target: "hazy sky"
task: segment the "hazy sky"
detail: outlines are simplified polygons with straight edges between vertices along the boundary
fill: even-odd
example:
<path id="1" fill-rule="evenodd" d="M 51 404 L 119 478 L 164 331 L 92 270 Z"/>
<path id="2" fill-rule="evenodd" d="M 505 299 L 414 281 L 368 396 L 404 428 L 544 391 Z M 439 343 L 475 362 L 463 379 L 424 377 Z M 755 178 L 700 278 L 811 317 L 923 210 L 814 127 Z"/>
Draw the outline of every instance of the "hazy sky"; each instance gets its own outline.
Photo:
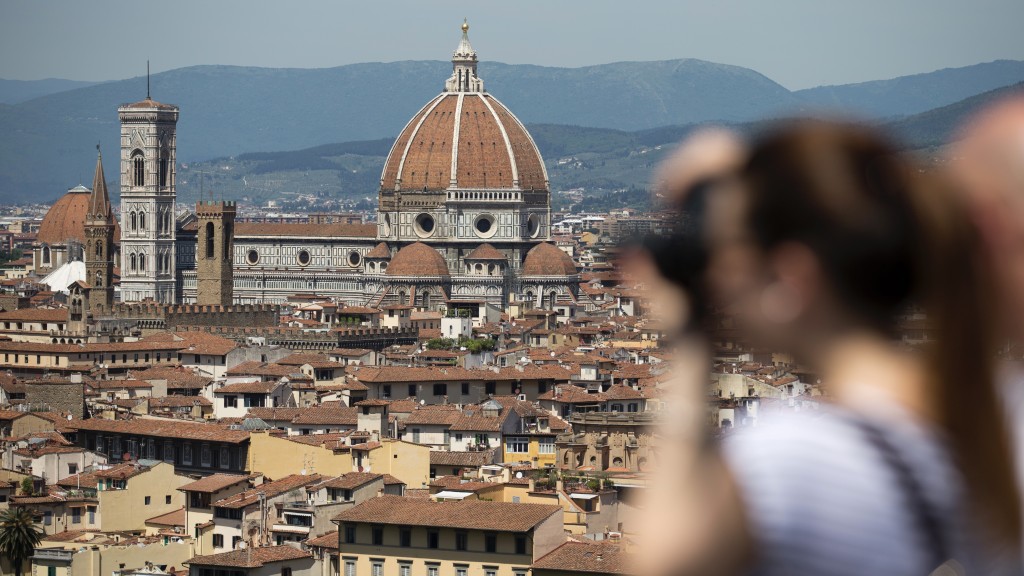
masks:
<path id="1" fill-rule="evenodd" d="M 0 0 L 0 78 L 29 79 L 56 77 L 83 80 L 119 79 L 143 74 L 147 57 L 158 71 L 199 64 L 228 64 L 273 67 L 328 67 L 357 62 L 448 58 L 458 41 L 458 25 L 468 16 L 473 43 L 483 60 L 558 66 L 579 66 L 626 60 L 655 60 L 690 57 L 750 67 L 790 88 L 878 79 L 999 59 L 1024 59 L 1023 0 L 461 0 L 333 0 L 179 0 L 118 2 L 107 0 Z"/>

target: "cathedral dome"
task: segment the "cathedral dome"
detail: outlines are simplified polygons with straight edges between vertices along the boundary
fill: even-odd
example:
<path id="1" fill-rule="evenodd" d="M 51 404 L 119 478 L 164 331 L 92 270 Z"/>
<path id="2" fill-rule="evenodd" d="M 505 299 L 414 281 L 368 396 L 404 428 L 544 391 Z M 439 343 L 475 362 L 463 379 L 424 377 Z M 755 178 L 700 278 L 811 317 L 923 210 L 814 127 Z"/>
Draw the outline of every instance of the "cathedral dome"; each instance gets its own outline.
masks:
<path id="1" fill-rule="evenodd" d="M 44 217 L 40 225 L 37 235 L 37 242 L 52 245 L 64 245 L 70 240 L 81 244 L 85 243 L 85 223 L 90 205 L 91 189 L 80 185 L 71 189 L 53 204 Z M 119 239 L 119 228 L 115 222 L 114 239 L 116 243 Z"/>
<path id="2" fill-rule="evenodd" d="M 476 74 L 476 53 L 469 44 L 466 24 L 463 28 L 463 38 L 453 56 L 453 74 L 446 84 L 445 91 L 430 101 L 409 121 L 396 140 L 386 161 L 381 180 L 381 191 L 470 189 L 548 190 L 547 174 L 539 151 L 523 124 L 498 100 L 483 90 L 483 82 Z"/>
<path id="3" fill-rule="evenodd" d="M 391 276 L 427 276 L 446 277 L 450 275 L 445 259 L 438 251 L 423 243 L 417 242 L 400 249 L 391 260 L 385 274 Z"/>
<path id="4" fill-rule="evenodd" d="M 572 276 L 578 273 L 575 263 L 569 255 L 552 244 L 548 243 L 540 243 L 528 252 L 523 265 L 522 276 Z"/>

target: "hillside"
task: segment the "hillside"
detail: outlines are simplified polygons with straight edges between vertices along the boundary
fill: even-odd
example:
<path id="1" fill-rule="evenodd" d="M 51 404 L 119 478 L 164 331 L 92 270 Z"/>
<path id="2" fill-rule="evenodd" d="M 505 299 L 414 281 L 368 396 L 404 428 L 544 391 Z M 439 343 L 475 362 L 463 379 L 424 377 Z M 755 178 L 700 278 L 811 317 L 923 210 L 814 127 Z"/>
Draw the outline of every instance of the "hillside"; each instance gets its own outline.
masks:
<path id="1" fill-rule="evenodd" d="M 1024 61 L 999 60 L 960 68 L 952 68 L 891 79 L 836 86 L 827 86 L 795 91 L 795 95 L 813 107 L 851 111 L 873 117 L 890 117 L 916 114 L 951 104 L 977 94 L 1019 82 L 1024 81 Z"/>
<path id="2" fill-rule="evenodd" d="M 954 137 L 954 131 L 965 119 L 990 103 L 1013 94 L 1024 95 L 1024 82 L 1000 88 L 967 98 L 958 102 L 919 114 L 887 123 L 886 126 L 890 129 L 912 148 L 921 149 L 937 147 L 947 143 Z"/>
<path id="3" fill-rule="evenodd" d="M 338 205 L 368 207 L 374 203 L 380 174 L 392 140 L 386 139 L 326 145 L 286 152 L 252 153 L 184 165 L 179 173 L 179 198 L 189 202 L 198 200 L 201 180 L 206 190 L 218 195 L 251 204 L 265 204 L 268 200 L 283 201 L 285 206 L 301 207 L 300 194 L 339 200 Z M 649 198 L 639 191 L 647 186 L 652 170 L 679 141 L 699 125 L 668 126 L 638 131 L 631 131 L 550 124 L 533 124 L 528 127 L 547 163 L 555 207 L 604 207 L 622 205 L 642 206 Z M 968 98 L 956 103 L 919 114 L 881 123 L 880 127 L 889 131 L 911 150 L 929 151 L 948 142 L 954 128 L 984 105 L 1012 93 L 1024 93 L 1024 82 Z M 766 122 L 732 123 L 734 129 L 749 135 L 765 128 Z"/>
<path id="4" fill-rule="evenodd" d="M 27 101 L 38 97 L 85 87 L 97 84 L 96 82 L 79 81 L 51 78 L 47 79 L 28 81 L 0 79 L 0 103 L 7 104 L 15 104 Z"/>
<path id="5" fill-rule="evenodd" d="M 556 68 L 483 62 L 479 68 L 488 88 L 527 123 L 563 125 L 542 145 L 548 158 L 586 153 L 583 172 L 566 170 L 569 182 L 613 187 L 624 179 L 610 175 L 618 168 L 632 172 L 637 164 L 623 159 L 621 142 L 651 147 L 678 139 L 678 129 L 658 126 L 682 126 L 714 120 L 736 122 L 758 120 L 815 108 L 812 90 L 793 93 L 753 70 L 695 60 L 619 63 L 579 68 Z M 451 65 L 437 60 L 358 64 L 327 69 L 280 69 L 210 66 L 184 68 L 153 75 L 152 91 L 155 98 L 180 105 L 182 112 L 177 136 L 180 163 L 273 150 L 301 150 L 329 143 L 393 138 L 419 107 L 439 91 Z M 95 143 L 99 140 L 109 156 L 118 144 L 117 105 L 144 97 L 145 78 L 135 78 L 50 94 L 14 105 L 0 104 L 0 202 L 15 202 L 33 198 L 54 199 L 70 186 L 90 181 Z M 869 107 L 876 107 L 881 93 L 886 101 L 906 99 L 903 109 L 918 108 L 922 91 L 944 104 L 950 93 L 982 92 L 970 83 L 1008 85 L 1024 79 L 1024 63 L 1001 62 L 886 81 L 869 90 L 862 85 L 830 88 L 837 102 L 849 103 L 860 93 Z M 368 181 L 345 179 L 310 183 L 316 190 L 349 190 Z M 573 137 L 565 125 L 588 126 L 607 130 Z M 345 168 L 353 175 L 362 170 L 362 161 Z M 617 149 L 620 156 L 609 158 L 599 156 Z"/>

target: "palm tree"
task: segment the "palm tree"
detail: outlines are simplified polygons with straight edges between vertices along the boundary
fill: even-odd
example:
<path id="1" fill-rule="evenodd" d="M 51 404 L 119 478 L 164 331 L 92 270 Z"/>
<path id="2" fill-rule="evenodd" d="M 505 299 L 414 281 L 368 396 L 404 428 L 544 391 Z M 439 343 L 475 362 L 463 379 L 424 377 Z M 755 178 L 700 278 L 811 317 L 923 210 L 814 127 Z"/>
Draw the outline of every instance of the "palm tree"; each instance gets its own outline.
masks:
<path id="1" fill-rule="evenodd" d="M 15 576 L 21 576 L 23 562 L 31 557 L 35 548 L 41 540 L 44 534 L 43 530 L 36 525 L 32 514 L 29 510 L 22 508 L 11 508 L 0 513 L 0 555 L 7 557 L 13 565 Z"/>

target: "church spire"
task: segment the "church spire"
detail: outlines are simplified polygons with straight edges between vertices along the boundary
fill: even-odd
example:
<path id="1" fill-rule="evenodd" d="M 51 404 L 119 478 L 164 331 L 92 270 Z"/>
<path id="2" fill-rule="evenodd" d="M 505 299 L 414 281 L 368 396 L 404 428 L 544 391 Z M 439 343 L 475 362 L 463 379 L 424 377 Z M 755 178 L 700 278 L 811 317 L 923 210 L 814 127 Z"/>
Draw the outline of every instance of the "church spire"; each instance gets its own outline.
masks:
<path id="1" fill-rule="evenodd" d="M 97 143 L 97 161 L 92 190 L 88 219 L 107 222 L 111 221 L 112 217 L 109 198 L 102 163 L 102 156 L 99 145 Z"/>
<path id="2" fill-rule="evenodd" d="M 461 26 L 462 36 L 459 44 L 452 57 L 453 71 L 452 76 L 446 81 L 445 92 L 483 92 L 483 82 L 477 75 L 477 55 L 470 42 L 468 36 L 469 24 L 465 19 Z"/>

